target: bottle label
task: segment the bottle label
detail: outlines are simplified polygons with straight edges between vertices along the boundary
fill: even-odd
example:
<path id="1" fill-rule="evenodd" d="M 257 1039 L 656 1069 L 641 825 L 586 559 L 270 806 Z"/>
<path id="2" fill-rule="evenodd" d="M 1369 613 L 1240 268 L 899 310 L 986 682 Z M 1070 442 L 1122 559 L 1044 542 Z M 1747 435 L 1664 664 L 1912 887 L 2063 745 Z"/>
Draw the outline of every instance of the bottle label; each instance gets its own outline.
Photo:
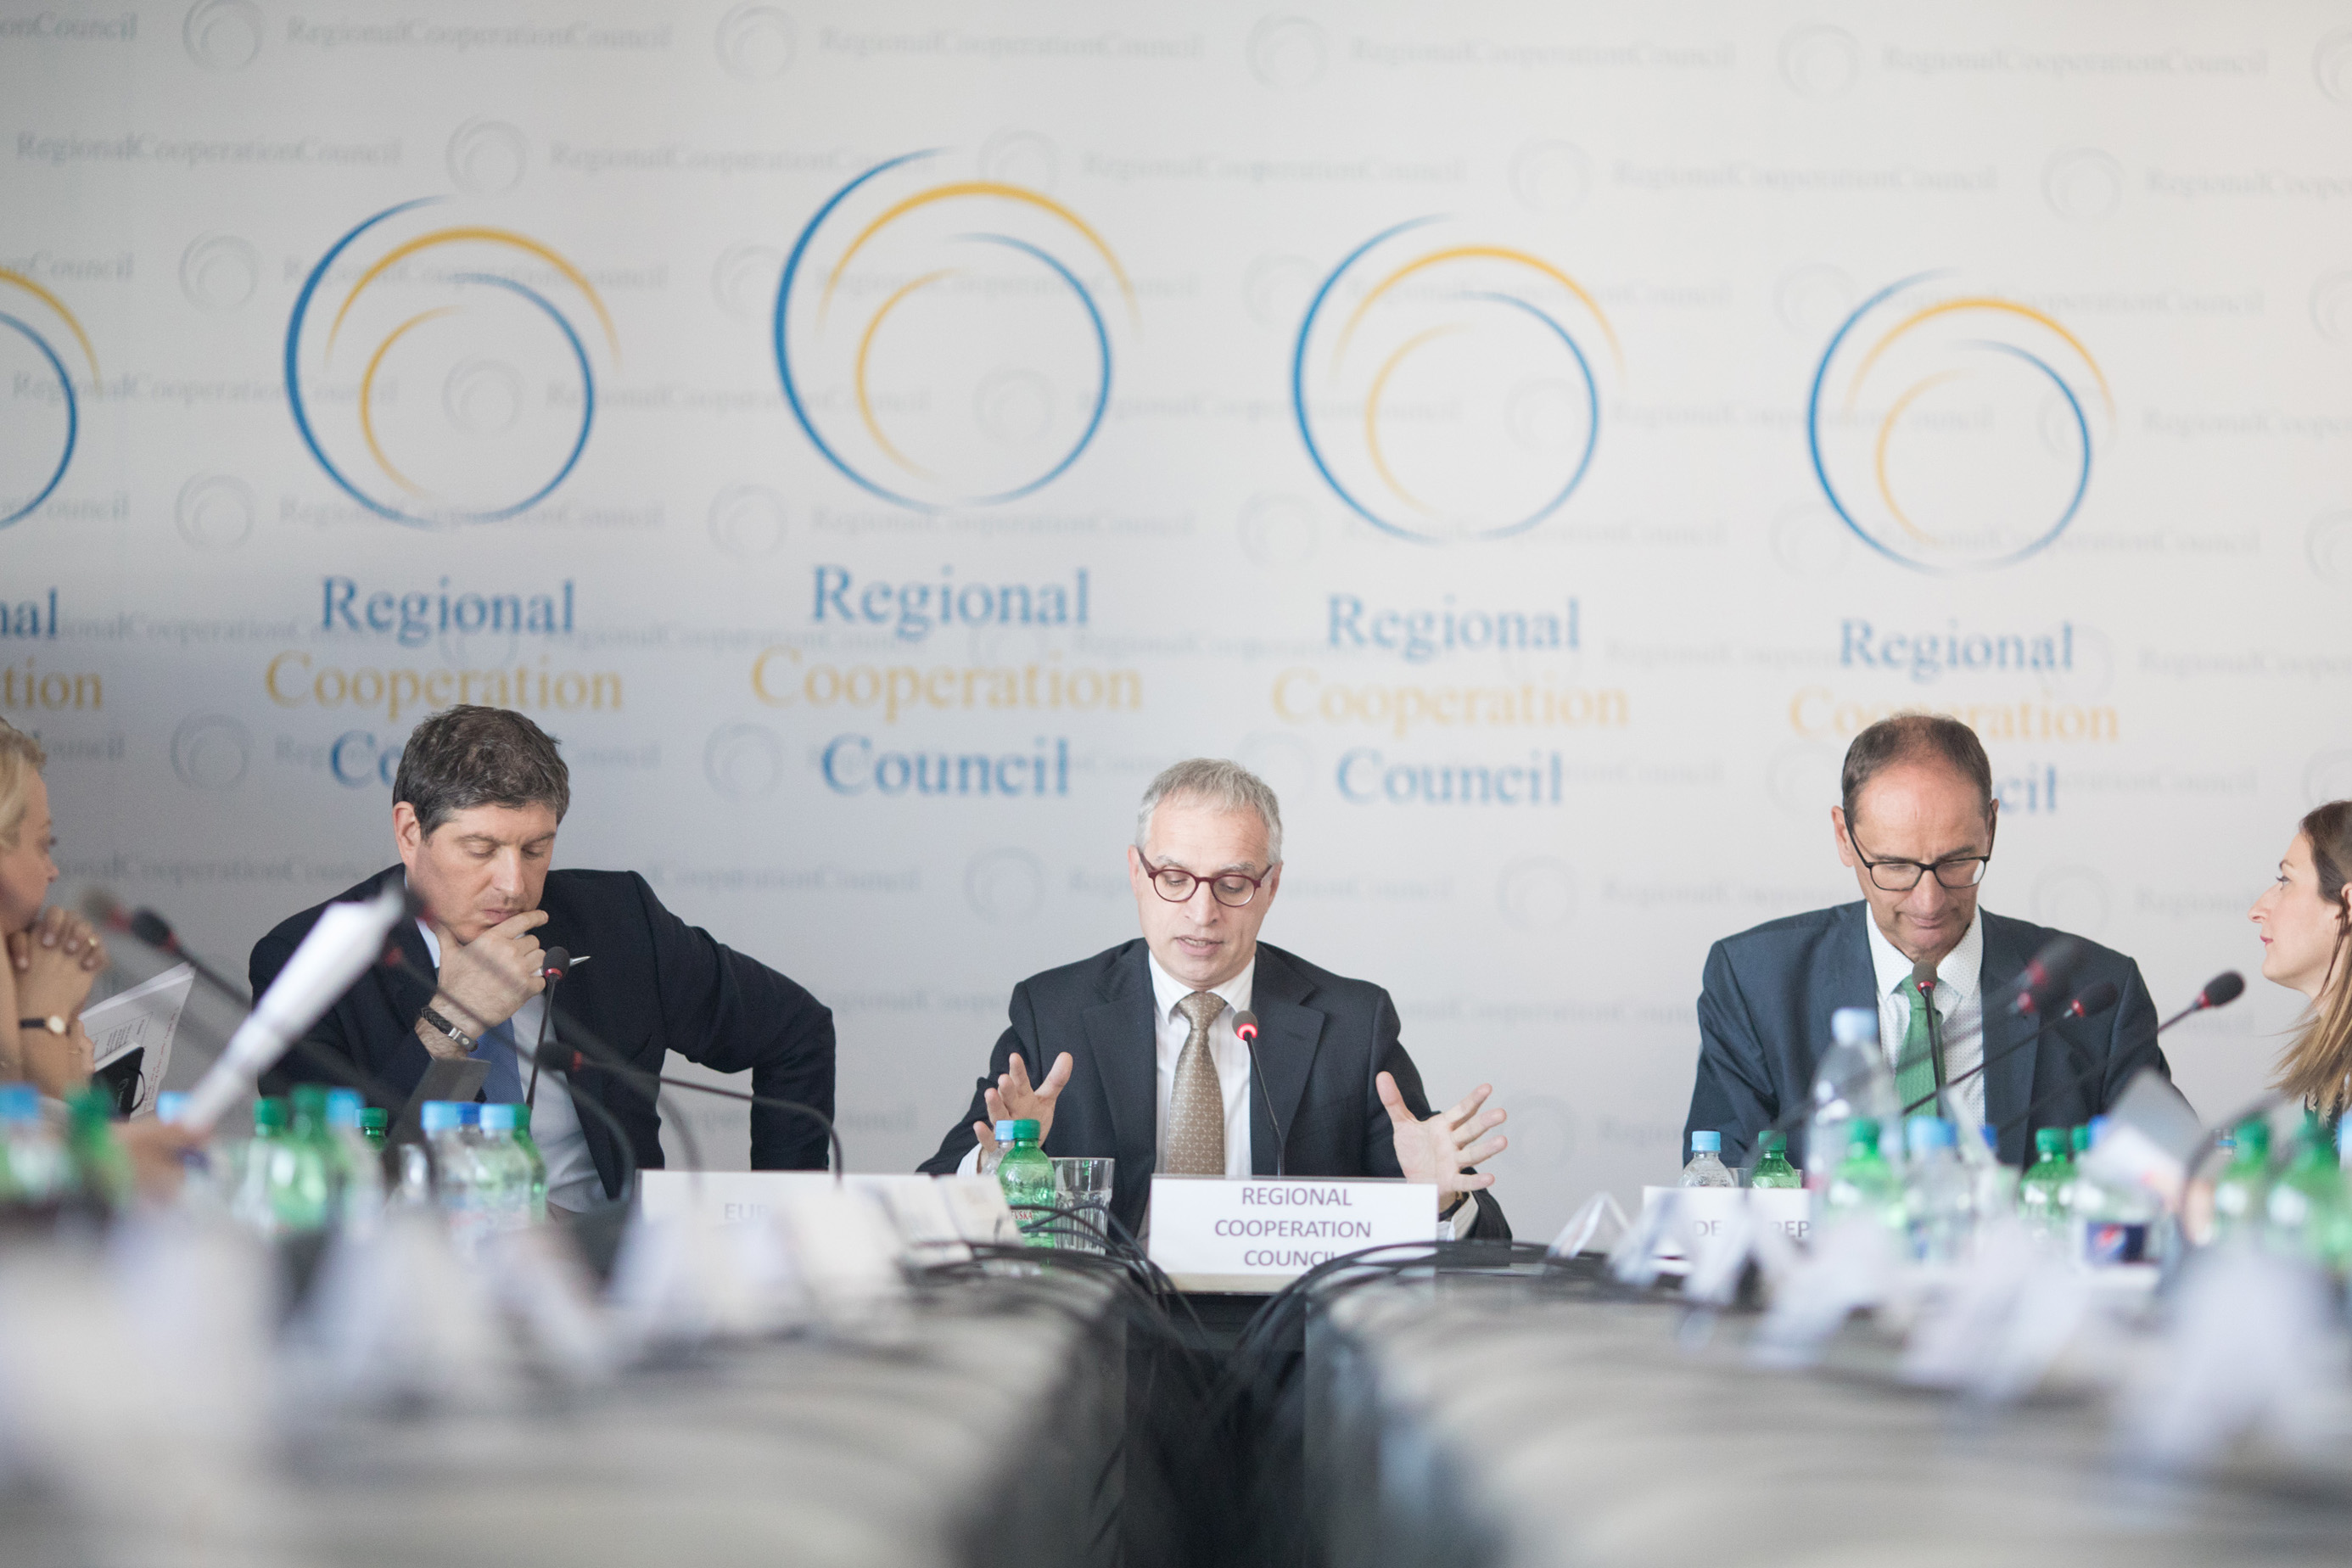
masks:
<path id="1" fill-rule="evenodd" d="M 2147 1238 L 2149 1226 L 2146 1224 L 2092 1220 L 2085 1222 L 2084 1256 L 2086 1262 L 2095 1266 L 2140 1263 L 2147 1260 Z"/>

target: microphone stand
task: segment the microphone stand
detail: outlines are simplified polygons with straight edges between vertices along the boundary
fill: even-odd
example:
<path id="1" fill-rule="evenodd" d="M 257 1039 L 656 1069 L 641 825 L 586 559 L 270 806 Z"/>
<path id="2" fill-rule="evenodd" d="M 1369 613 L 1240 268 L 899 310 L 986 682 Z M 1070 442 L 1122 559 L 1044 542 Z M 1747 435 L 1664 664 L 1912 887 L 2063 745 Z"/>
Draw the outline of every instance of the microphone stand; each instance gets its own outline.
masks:
<path id="1" fill-rule="evenodd" d="M 657 1095 L 660 1087 L 699 1092 L 751 1105 L 797 1113 L 821 1124 L 828 1138 L 832 1155 L 832 1172 L 838 1186 L 845 1175 L 845 1160 L 840 1137 L 831 1119 L 813 1107 L 799 1102 L 683 1079 L 644 1069 L 619 1059 L 576 1022 L 564 1027 L 590 1048 L 567 1048 L 559 1042 L 545 1050 L 545 1065 L 568 1076 L 582 1070 L 604 1072 L 642 1088 L 651 1087 Z"/>
<path id="2" fill-rule="evenodd" d="M 1276 1112 L 1274 1103 L 1266 1084 L 1257 1049 L 1258 1023 L 1254 1012 L 1244 1012 L 1237 1016 L 1234 1023 L 1235 1033 L 1247 1047 L 1258 1092 L 1264 1099 L 1269 1118 L 1276 1135 L 1275 1178 L 1283 1179 L 1286 1173 L 1286 1135 Z"/>

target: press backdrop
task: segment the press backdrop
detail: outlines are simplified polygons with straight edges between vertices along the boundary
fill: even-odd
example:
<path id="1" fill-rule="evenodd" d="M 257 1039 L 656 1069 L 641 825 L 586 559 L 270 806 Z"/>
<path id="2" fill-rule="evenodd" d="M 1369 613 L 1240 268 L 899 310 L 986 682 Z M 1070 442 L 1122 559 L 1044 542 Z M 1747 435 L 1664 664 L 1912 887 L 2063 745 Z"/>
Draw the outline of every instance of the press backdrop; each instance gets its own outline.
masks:
<path id="1" fill-rule="evenodd" d="M 1512 1115 L 1502 1192 L 1525 1233 L 1545 1233 L 1583 1195 L 1674 1170 L 1706 944 L 1760 920 L 1852 896 L 1826 823 L 1844 739 L 1902 706 L 1960 712 L 1985 735 L 2004 803 L 1987 906 L 2087 933 L 2138 957 L 2161 1005 L 2258 952 L 2242 916 L 2305 808 L 2352 791 L 2352 29 L 2331 5 L 5 5 L 0 10 L 0 710 L 48 744 L 68 877 L 162 909 L 204 950 L 237 962 L 268 924 L 388 863 L 391 761 L 428 709 L 459 698 L 514 704 L 562 737 L 575 776 L 560 863 L 640 868 L 672 908 L 813 987 L 838 1014 L 843 1135 L 861 1168 L 909 1167 L 961 1107 L 1015 980 L 1132 933 L 1121 851 L 1144 781 L 1182 754 L 1241 757 L 1282 792 L 1289 865 L 1268 938 L 1391 988 L 1436 1099 L 1491 1079 Z M 2258 983 L 2242 1005 L 2179 1034 L 2179 1080 L 2213 1111 L 2256 1089 L 2296 999 Z M 716 1119 L 713 1163 L 743 1159 L 740 1121 Z"/>

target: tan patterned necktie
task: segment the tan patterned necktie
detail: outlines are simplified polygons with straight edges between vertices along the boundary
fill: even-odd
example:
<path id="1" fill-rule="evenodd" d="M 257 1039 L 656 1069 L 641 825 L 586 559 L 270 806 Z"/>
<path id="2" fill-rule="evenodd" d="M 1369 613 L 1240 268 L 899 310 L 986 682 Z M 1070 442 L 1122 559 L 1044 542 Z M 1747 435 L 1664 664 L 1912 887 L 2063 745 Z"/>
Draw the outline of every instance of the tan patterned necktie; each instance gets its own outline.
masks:
<path id="1" fill-rule="evenodd" d="M 1213 992 L 1197 991 L 1182 998 L 1176 1006 L 1191 1023 L 1191 1032 L 1176 1063 L 1171 1100 L 1165 1174 L 1223 1176 L 1225 1173 L 1224 1113 L 1221 1082 L 1208 1041 L 1209 1027 L 1227 1004 Z"/>

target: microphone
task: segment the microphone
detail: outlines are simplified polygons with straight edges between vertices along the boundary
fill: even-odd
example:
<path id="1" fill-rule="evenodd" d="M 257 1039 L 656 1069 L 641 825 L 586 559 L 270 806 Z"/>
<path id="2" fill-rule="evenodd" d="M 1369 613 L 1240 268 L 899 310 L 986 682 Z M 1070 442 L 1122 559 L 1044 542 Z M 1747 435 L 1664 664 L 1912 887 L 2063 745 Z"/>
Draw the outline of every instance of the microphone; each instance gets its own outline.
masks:
<path id="1" fill-rule="evenodd" d="M 2159 1025 L 2147 1043 L 2184 1019 L 2195 1014 L 2227 1005 L 2244 992 L 2243 977 L 2232 970 L 2213 977 L 2189 1006 Z M 2079 1072 L 2065 1082 L 2032 1102 L 2024 1111 L 1999 1124 L 2001 1131 L 2021 1121 L 2029 1121 L 2032 1114 L 2058 1097 L 2076 1090 L 2092 1079 L 2094 1072 Z M 2138 1053 L 2137 1047 L 2121 1059 L 2128 1060 Z M 2094 1069 L 2102 1071 L 2105 1069 L 2095 1062 Z"/>
<path id="2" fill-rule="evenodd" d="M 2066 984 L 2083 960 L 2086 945 L 2078 938 L 2061 932 L 2030 959 L 2017 979 L 2017 988 L 2010 1005 L 2013 1016 L 2030 1016 L 2045 1010 L 2051 999 Z"/>
<path id="3" fill-rule="evenodd" d="M 1916 960 L 1914 964 L 1913 982 L 1919 994 L 1927 1025 L 1927 1048 L 1937 1093 L 1947 1087 L 1940 1034 L 1940 1018 L 1933 998 L 1937 981 L 1936 965 L 1927 960 Z M 1902 1068 L 1914 1064 L 1906 1063 L 1898 1065 L 1898 1077 Z"/>
<path id="4" fill-rule="evenodd" d="M 1254 1011 L 1244 1010 L 1236 1014 L 1234 1022 L 1234 1031 L 1248 1049 L 1254 1073 L 1260 1094 L 1264 1096 L 1269 1118 L 1276 1133 L 1276 1176 L 1278 1180 L 1285 1176 L 1286 1135 L 1276 1112 L 1270 1091 L 1266 1086 L 1257 1048 L 1260 1024 Z"/>
<path id="5" fill-rule="evenodd" d="M 532 1059 L 530 1079 L 527 1087 L 525 1102 L 526 1110 L 535 1109 L 535 1096 L 540 1065 L 538 1058 L 548 1043 L 557 985 L 572 967 L 572 960 L 567 950 L 559 946 L 547 949 L 543 952 L 541 974 L 544 982 L 542 1012 Z"/>
<path id="6" fill-rule="evenodd" d="M 819 1123 L 828 1137 L 832 1152 L 832 1173 L 840 1185 L 845 1174 L 845 1157 L 837 1130 L 831 1119 L 816 1109 L 803 1103 L 678 1079 L 642 1069 L 622 1060 L 576 1020 L 568 1027 L 589 1047 L 585 1049 L 564 1045 L 559 1040 L 541 1045 L 534 1053 L 534 1065 L 569 1077 L 583 1071 L 602 1071 L 635 1083 L 639 1087 L 662 1086 L 704 1093 L 752 1105 L 793 1112 Z"/>
<path id="7" fill-rule="evenodd" d="M 2120 998 L 2120 988 L 2113 982 L 2101 979 L 2084 989 L 2056 1015 L 2061 1018 L 2083 1020 L 2116 1005 Z M 2038 1034 L 2032 1034 L 1987 1057 L 1977 1065 L 1949 1080 L 1941 1089 L 1905 1107 L 1903 1113 L 1906 1117 L 1934 1101 L 1937 1095 L 1985 1072 L 1989 1068 L 2039 1039 Z"/>
<path id="8" fill-rule="evenodd" d="M 152 909 L 126 910 L 109 891 L 95 887 L 84 894 L 83 913 L 110 931 L 127 935 L 143 945 L 187 963 L 198 977 L 240 1007 L 248 1007 L 251 1000 L 245 991 L 200 957 L 184 948 L 170 923 Z"/>

